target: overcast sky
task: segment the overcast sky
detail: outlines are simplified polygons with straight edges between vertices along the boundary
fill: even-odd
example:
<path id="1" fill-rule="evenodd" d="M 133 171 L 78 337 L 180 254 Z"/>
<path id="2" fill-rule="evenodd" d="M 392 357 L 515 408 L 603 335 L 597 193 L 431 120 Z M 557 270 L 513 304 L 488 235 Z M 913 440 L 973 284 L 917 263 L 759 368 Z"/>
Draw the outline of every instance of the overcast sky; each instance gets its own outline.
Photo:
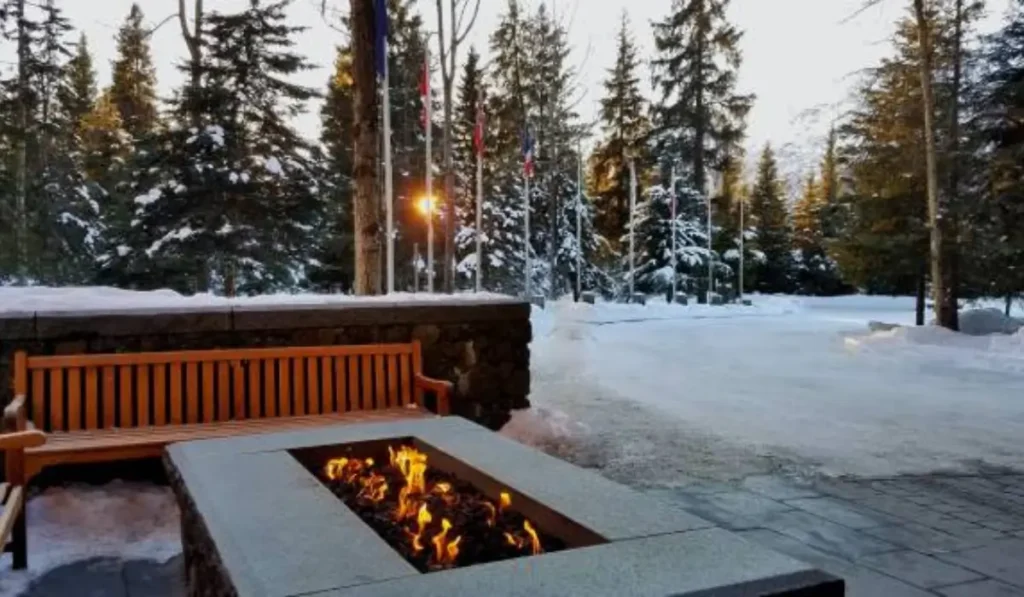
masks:
<path id="1" fill-rule="evenodd" d="M 744 59 L 739 78 L 740 91 L 757 94 L 748 127 L 748 149 L 759 149 L 767 140 L 778 146 L 790 145 L 792 154 L 815 153 L 824 131 L 849 93 L 853 74 L 875 63 L 888 52 L 893 23 L 909 3 L 905 0 L 883 0 L 880 6 L 870 9 L 851 22 L 841 23 L 860 6 L 864 0 L 733 0 L 730 9 L 731 19 L 744 33 L 741 45 Z M 569 29 L 574 62 L 580 70 L 579 110 L 586 119 L 595 118 L 602 81 L 615 56 L 615 36 L 623 10 L 627 11 L 642 58 L 647 59 L 653 46 L 650 22 L 665 17 L 672 0 L 546 0 Z M 116 29 L 129 10 L 133 0 L 57 0 L 77 26 L 88 34 L 102 84 L 109 83 L 110 61 L 114 55 Z M 299 40 L 299 49 L 321 67 L 301 75 L 301 82 L 319 88 L 324 87 L 340 34 L 327 27 L 319 11 L 321 0 L 295 0 L 291 9 L 294 23 L 311 27 Z M 154 34 L 153 50 L 162 92 L 180 82 L 174 65 L 186 53 L 176 21 L 171 21 Z M 487 40 L 507 3 L 503 0 L 482 0 L 479 17 L 469 39 L 486 56 Z M 176 10 L 177 0 L 137 0 L 151 23 L 160 22 Z M 429 29 L 436 29 L 435 3 L 429 0 L 417 0 Z M 248 0 L 206 0 L 207 8 L 229 10 L 245 5 Z M 315 135 L 318 127 L 315 108 L 300 123 L 305 133 Z M 994 14 L 1001 12 L 1008 0 L 988 0 Z M 349 0 L 328 0 L 328 6 L 347 7 Z M 642 79 L 649 93 L 649 75 L 645 64 Z M 535 8 L 541 0 L 523 0 L 528 7 Z M 817 117 L 804 116 L 818 110 Z"/>

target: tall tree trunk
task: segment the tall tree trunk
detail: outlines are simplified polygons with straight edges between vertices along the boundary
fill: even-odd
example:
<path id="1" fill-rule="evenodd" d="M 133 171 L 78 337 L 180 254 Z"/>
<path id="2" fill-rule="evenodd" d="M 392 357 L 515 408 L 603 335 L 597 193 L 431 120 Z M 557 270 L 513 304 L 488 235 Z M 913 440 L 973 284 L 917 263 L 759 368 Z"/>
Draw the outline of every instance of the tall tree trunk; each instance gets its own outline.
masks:
<path id="1" fill-rule="evenodd" d="M 350 0 L 353 88 L 354 167 L 353 174 L 355 262 L 354 289 L 357 295 L 370 295 L 379 292 L 381 260 L 379 240 L 378 206 L 375 196 L 379 158 L 379 125 L 377 117 L 376 82 L 374 63 L 374 33 L 375 19 L 372 3 L 365 0 Z"/>
<path id="2" fill-rule="evenodd" d="M 193 129 L 199 129 L 202 124 L 202 115 L 198 98 L 202 90 L 203 46 L 204 0 L 194 0 L 193 13 L 191 29 L 189 25 L 185 0 L 178 0 L 178 14 L 179 26 L 189 54 L 189 83 L 188 92 L 191 96 L 191 100 L 187 103 L 189 120 Z M 198 276 L 195 285 L 197 292 L 208 292 L 210 288 L 210 268 L 209 261 L 201 258 L 196 265 Z M 227 272 L 223 272 L 226 280 Z"/>
<path id="3" fill-rule="evenodd" d="M 949 172 L 948 189 L 946 194 L 947 210 L 952 209 L 952 217 L 940 221 L 940 225 L 947 227 L 944 236 L 947 263 L 944 310 L 951 330 L 959 330 L 958 306 L 959 283 L 960 225 L 958 216 L 960 207 L 960 102 L 962 82 L 963 40 L 963 0 L 956 0 L 954 31 L 952 99 L 949 134 L 948 166 Z"/>
<path id="4" fill-rule="evenodd" d="M 934 115 L 934 102 L 932 81 L 933 65 L 929 17 L 925 9 L 924 0 L 913 0 L 918 30 L 919 46 L 921 52 L 920 73 L 925 134 L 926 175 L 930 241 L 931 273 L 932 293 L 937 324 L 950 329 L 951 323 L 946 305 L 946 282 L 944 267 L 942 224 L 938 194 L 938 188 Z"/>
<path id="5" fill-rule="evenodd" d="M 444 77 L 444 119 L 443 146 L 445 201 L 444 217 L 443 284 L 444 292 L 452 293 L 454 289 L 454 260 L 455 178 L 453 159 L 453 89 L 454 75 Z M 453 44 L 451 51 L 453 56 L 456 49 Z"/>
<path id="6" fill-rule="evenodd" d="M 27 242 L 29 227 L 27 213 L 27 154 L 29 85 L 27 66 L 29 58 L 29 33 L 27 27 L 25 8 L 26 0 L 18 0 L 16 7 L 17 29 L 17 71 L 18 75 L 17 102 L 17 128 L 15 140 L 15 211 L 16 223 L 15 227 L 16 271 L 19 277 L 24 278 L 28 272 L 27 263 L 28 259 Z"/>
<path id="7" fill-rule="evenodd" d="M 705 49 L 705 32 L 703 24 L 705 20 L 704 2 L 700 0 L 696 25 L 697 33 L 696 71 L 694 84 L 695 104 L 695 122 L 694 141 L 695 145 L 693 159 L 695 187 L 703 198 L 706 191 L 705 155 L 704 148 L 706 131 L 704 97 L 703 65 Z"/>

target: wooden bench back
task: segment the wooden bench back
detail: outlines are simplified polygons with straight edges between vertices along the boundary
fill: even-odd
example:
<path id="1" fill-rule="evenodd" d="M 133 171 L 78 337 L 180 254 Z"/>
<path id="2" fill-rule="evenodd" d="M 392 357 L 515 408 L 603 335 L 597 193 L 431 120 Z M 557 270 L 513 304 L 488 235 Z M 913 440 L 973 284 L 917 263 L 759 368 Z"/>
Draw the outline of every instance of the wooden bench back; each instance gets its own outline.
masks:
<path id="1" fill-rule="evenodd" d="M 21 352 L 15 354 L 14 393 L 25 395 L 28 415 L 37 428 L 46 432 L 103 429 L 306 415 L 398 407 L 421 401 L 412 379 L 421 372 L 421 349 L 418 341 L 406 344 L 361 345 L 54 356 L 29 356 Z"/>

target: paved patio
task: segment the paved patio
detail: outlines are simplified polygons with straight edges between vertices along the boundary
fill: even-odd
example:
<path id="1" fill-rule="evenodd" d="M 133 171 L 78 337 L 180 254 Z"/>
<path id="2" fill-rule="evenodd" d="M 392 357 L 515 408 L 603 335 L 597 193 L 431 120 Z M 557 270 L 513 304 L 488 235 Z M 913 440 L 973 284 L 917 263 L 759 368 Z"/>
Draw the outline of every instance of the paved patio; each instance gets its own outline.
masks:
<path id="1" fill-rule="evenodd" d="M 691 480 L 678 488 L 645 490 L 750 539 L 847 579 L 850 597 L 1024 597 L 1024 474 L 993 470 L 990 474 L 971 476 L 928 476 L 865 480 L 832 480 L 803 484 L 772 476 L 748 477 L 738 486 Z M 66 566 L 45 574 L 23 597 L 177 597 L 184 594 L 180 557 L 162 565 L 150 562 L 95 559 Z"/>

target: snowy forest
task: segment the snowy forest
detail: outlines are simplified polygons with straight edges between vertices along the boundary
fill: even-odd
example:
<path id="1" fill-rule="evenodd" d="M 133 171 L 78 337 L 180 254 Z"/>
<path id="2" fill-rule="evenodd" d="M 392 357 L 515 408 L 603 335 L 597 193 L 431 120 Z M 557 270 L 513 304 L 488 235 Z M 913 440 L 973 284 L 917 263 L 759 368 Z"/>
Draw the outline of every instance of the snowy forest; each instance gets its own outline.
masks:
<path id="1" fill-rule="evenodd" d="M 838 116 L 800 192 L 789 194 L 771 144 L 760 149 L 755 168 L 746 172 L 745 124 L 755 98 L 737 87 L 742 32 L 727 20 L 728 0 L 672 0 L 663 18 L 641 28 L 654 39 L 654 55 L 640 56 L 627 15 L 623 15 L 615 63 L 607 65 L 598 122 L 585 122 L 578 112 L 578 79 L 564 21 L 548 3 L 508 0 L 488 48 L 464 48 L 457 60 L 431 49 L 431 136 L 436 202 L 453 209 L 423 212 L 426 148 L 421 77 L 434 16 L 417 14 L 413 0 L 389 0 L 389 68 L 394 186 L 396 289 L 422 289 L 429 274 L 444 291 L 473 288 L 476 268 L 475 127 L 483 111 L 482 287 L 493 292 L 521 294 L 529 260 L 532 288 L 554 298 L 572 290 L 579 275 L 584 289 L 622 298 L 630 280 L 628 232 L 634 230 L 634 286 L 640 293 L 665 293 L 673 281 L 692 293 L 707 288 L 709 270 L 719 293 L 754 292 L 829 295 L 857 292 L 918 296 L 918 318 L 924 320 L 927 296 L 939 297 L 940 323 L 955 328 L 958 303 L 976 297 L 1024 296 L 1024 0 L 1018 0 L 999 31 L 981 36 L 973 27 L 988 7 L 978 0 L 914 0 L 898 25 L 891 55 L 860 75 L 851 110 Z M 338 45 L 332 76 L 317 90 L 291 82 L 310 63 L 292 47 L 304 30 L 287 21 L 288 0 L 251 0 L 246 11 L 178 14 L 188 53 L 178 58 L 183 81 L 170 97 L 159 97 L 149 41 L 151 23 L 136 6 L 122 20 L 111 81 L 98 81 L 88 41 L 62 13 L 60 0 L 0 0 L 0 283 L 91 284 L 236 295 L 289 290 L 351 291 L 355 274 L 353 173 L 357 168 L 353 50 L 346 16 L 333 16 Z M 530 239 L 525 240 L 523 137 L 527 129 L 536 141 L 529 201 Z M 320 137 L 304 138 L 293 125 L 298 113 L 320 110 Z M 436 272 L 425 272 L 425 217 L 435 217 Z M 636 168 L 636 209 L 630 214 L 630 161 Z M 381 206 L 375 226 L 379 244 L 384 242 Z M 676 272 L 671 269 L 671 234 L 676 234 Z"/>

